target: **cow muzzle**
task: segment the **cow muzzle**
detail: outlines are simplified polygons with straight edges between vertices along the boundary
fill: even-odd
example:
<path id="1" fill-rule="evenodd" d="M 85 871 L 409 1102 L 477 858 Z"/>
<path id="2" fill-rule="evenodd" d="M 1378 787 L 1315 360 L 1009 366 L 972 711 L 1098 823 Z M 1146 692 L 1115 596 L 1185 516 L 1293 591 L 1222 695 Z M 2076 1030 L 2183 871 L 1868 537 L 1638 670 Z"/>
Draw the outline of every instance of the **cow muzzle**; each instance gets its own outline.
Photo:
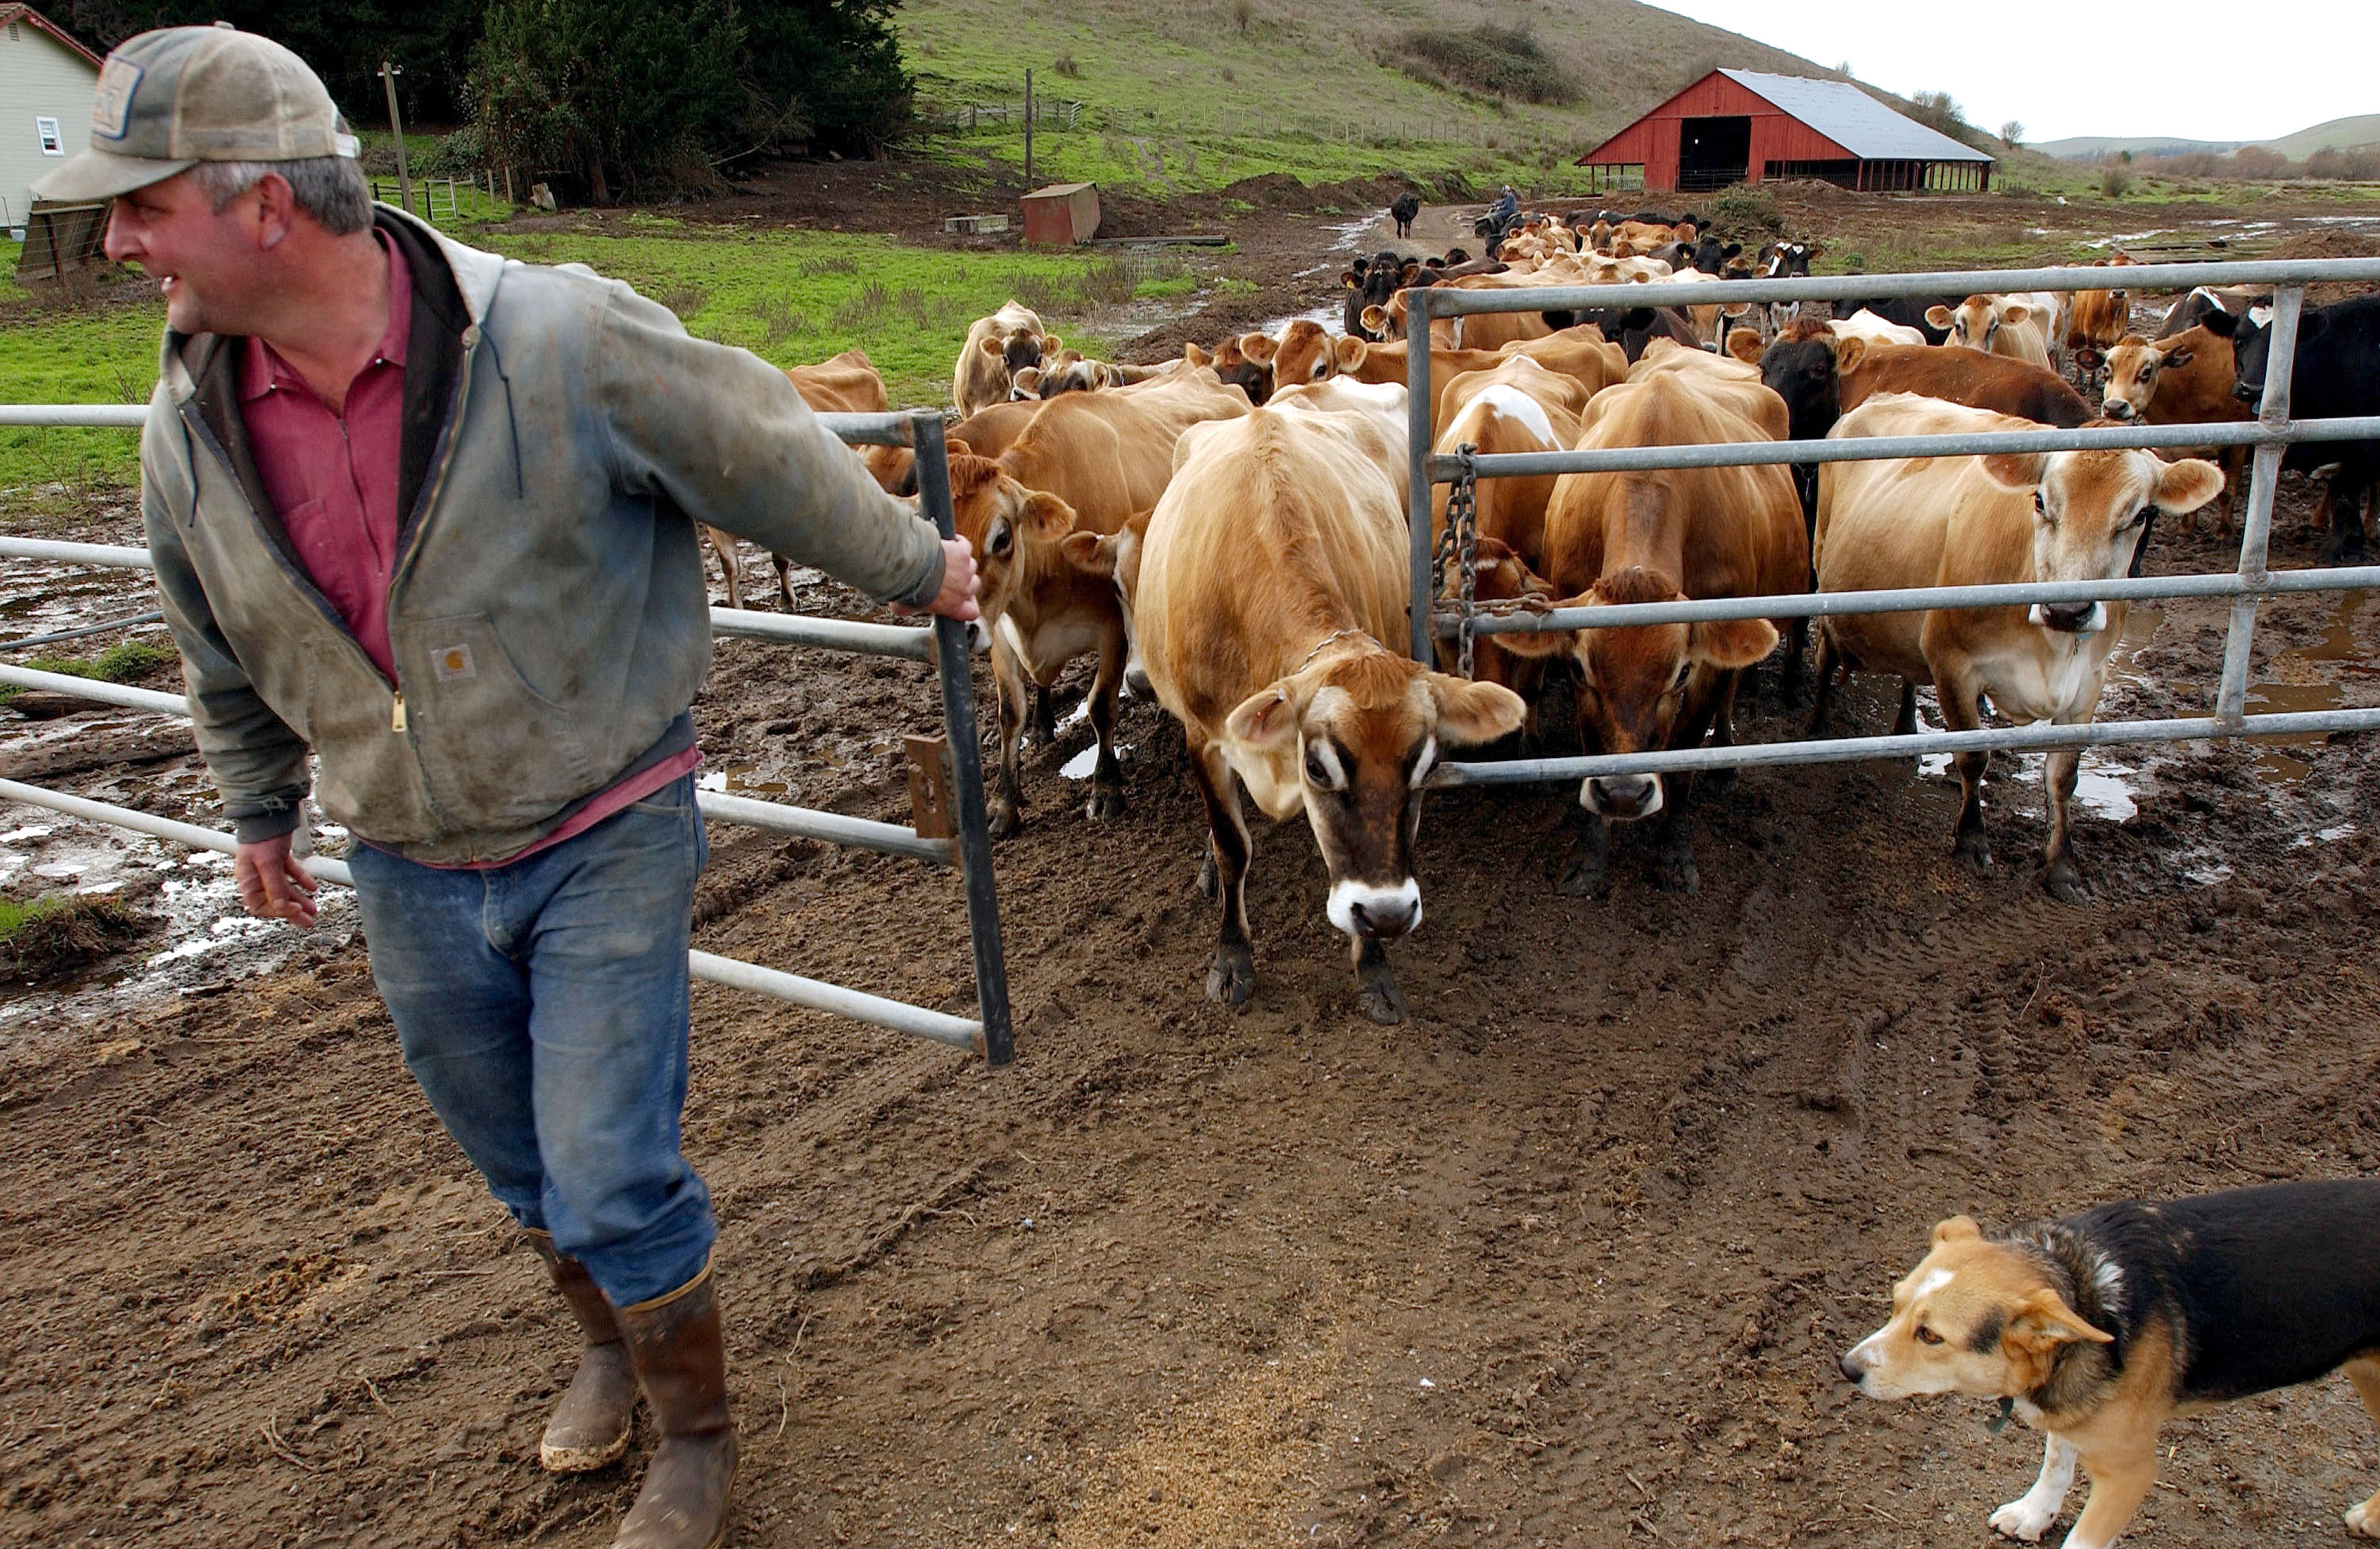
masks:
<path id="1" fill-rule="evenodd" d="M 2029 612 L 2029 622 L 2036 626 L 2075 635 L 2087 635 L 2098 632 L 2106 627 L 2106 609 L 2102 603 L 2093 602 L 2082 604 L 2034 604 Z"/>
<path id="2" fill-rule="evenodd" d="M 2129 421 L 2135 417 L 2135 409 L 2129 401 L 2119 398 L 2110 398 L 2103 401 L 2103 412 L 2106 417 L 2119 421 Z"/>
<path id="3" fill-rule="evenodd" d="M 1614 821 L 1636 821 L 1650 817 L 1660 811 L 1664 803 L 1663 785 L 1658 775 L 1638 774 L 1589 778 L 1582 784 L 1581 803 L 1590 813 Z"/>
<path id="4" fill-rule="evenodd" d="M 1327 913 L 1332 926 L 1350 936 L 1380 939 L 1399 938 L 1418 927 L 1423 912 L 1418 882 L 1409 877 L 1393 888 L 1345 880 L 1333 884 L 1328 897 Z"/>
<path id="5" fill-rule="evenodd" d="M 2245 403 L 2258 403 L 2263 396 L 2265 384 L 2261 381 L 2253 383 L 2240 381 L 2236 383 L 2233 391 L 2234 397 Z"/>

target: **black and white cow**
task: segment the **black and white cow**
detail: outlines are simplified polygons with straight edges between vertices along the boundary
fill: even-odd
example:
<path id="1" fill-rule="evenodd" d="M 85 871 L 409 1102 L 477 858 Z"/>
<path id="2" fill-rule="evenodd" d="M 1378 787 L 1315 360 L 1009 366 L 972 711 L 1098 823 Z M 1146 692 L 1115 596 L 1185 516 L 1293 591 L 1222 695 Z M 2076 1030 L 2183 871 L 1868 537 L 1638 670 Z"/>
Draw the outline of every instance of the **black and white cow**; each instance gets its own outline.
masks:
<path id="1" fill-rule="evenodd" d="M 2380 295 L 2364 295 L 2305 312 L 2301 319 L 2290 381 L 2290 415 L 2296 420 L 2380 416 Z M 2325 566 L 2361 562 L 2365 551 L 2362 509 L 2380 480 L 2380 441 L 2295 443 L 2288 447 L 2283 467 L 2308 470 L 2336 463 L 2330 484 L 2331 531 L 2319 558 Z M 2217 311 L 2202 320 L 2209 331 L 2232 336 L 2238 378 L 2235 396 L 2252 405 L 2262 400 L 2269 364 L 2271 329 L 2250 320 L 2234 320 L 2226 327 L 2228 313 Z"/>

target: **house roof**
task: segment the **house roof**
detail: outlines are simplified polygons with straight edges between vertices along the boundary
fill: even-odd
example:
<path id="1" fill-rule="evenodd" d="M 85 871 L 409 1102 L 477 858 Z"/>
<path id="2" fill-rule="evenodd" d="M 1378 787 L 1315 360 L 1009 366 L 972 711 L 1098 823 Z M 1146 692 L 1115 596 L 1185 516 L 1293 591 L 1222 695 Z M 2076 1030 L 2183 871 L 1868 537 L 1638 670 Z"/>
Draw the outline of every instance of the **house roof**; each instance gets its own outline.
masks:
<path id="1" fill-rule="evenodd" d="M 49 35 L 84 59 L 95 69 L 103 66 L 103 57 L 27 4 L 0 4 L 0 24 L 24 22 Z"/>
<path id="2" fill-rule="evenodd" d="M 1724 68 L 1718 72 L 1766 100 L 1862 159 L 1991 163 L 1995 158 L 1888 108 L 1852 83 Z"/>

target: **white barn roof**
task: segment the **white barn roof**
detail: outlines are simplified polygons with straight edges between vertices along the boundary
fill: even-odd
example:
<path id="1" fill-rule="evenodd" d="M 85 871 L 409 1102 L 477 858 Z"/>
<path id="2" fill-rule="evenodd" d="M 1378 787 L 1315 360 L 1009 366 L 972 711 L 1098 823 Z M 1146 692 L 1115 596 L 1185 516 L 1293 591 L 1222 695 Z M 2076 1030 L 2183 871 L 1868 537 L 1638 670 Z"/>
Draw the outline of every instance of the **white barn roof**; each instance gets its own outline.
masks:
<path id="1" fill-rule="evenodd" d="M 1724 68 L 1719 72 L 1864 160 L 1992 163 L 1994 158 L 1888 108 L 1851 83 Z"/>

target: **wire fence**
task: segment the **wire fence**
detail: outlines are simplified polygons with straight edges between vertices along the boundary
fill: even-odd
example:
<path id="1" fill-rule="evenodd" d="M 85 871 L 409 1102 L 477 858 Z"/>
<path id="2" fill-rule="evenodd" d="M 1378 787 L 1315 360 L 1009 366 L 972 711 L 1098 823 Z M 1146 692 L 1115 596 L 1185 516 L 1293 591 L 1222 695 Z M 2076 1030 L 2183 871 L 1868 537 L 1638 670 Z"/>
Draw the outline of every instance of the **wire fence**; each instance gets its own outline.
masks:
<path id="1" fill-rule="evenodd" d="M 2285 450 L 2298 442 L 2380 441 L 2380 416 L 2295 421 L 2289 415 L 2291 382 L 2306 285 L 2380 281 L 2380 259 L 2137 265 L 2121 273 L 2133 292 L 2186 291 L 2200 286 L 2273 285 L 2276 288 L 2266 377 L 2256 421 L 2249 423 L 2119 426 L 1962 434 L 1596 449 L 1464 457 L 1432 453 L 1430 320 L 1500 311 L 1597 311 L 1610 306 L 1613 292 L 1604 286 L 1488 290 L 1432 287 L 1408 292 L 1409 497 L 1411 531 L 1411 654 L 1429 662 L 1437 638 L 1462 641 L 1496 634 L 1742 619 L 2203 596 L 2233 600 L 2223 665 L 2211 714 L 2199 717 L 2026 726 L 1509 761 L 1441 763 L 1433 780 L 1439 785 L 1530 784 L 1742 766 L 2258 736 L 2299 736 L 2380 729 L 2380 707 L 2246 714 L 2248 678 L 2259 601 L 2283 592 L 2338 592 L 2380 587 L 2380 566 L 2272 572 L 2267 566 L 2273 505 Z M 2255 448 L 2238 567 L 2222 574 L 1707 599 L 1481 615 L 1464 606 L 1439 612 L 1433 577 L 1432 486 L 1475 478 L 1826 462 L 2095 448 L 2248 445 Z M 2072 268 L 1628 286 L 1631 307 L 1876 299 L 1973 293 L 2104 288 L 2108 271 Z"/>
<path id="2" fill-rule="evenodd" d="M 1151 140 L 1199 139 L 1294 140 L 1381 149 L 1410 145 L 1452 145 L 1507 152 L 1533 149 L 1550 141 L 1526 127 L 1498 118 L 1475 119 L 1441 112 L 1376 112 L 1358 115 L 1285 112 L 1274 108 L 1218 105 L 1201 110 L 1115 107 L 1036 92 L 1030 108 L 1036 135 L 1083 133 Z M 1014 96 L 950 100 L 924 110 L 929 123 L 945 133 L 1022 136 L 1028 105 L 1020 90 Z"/>

